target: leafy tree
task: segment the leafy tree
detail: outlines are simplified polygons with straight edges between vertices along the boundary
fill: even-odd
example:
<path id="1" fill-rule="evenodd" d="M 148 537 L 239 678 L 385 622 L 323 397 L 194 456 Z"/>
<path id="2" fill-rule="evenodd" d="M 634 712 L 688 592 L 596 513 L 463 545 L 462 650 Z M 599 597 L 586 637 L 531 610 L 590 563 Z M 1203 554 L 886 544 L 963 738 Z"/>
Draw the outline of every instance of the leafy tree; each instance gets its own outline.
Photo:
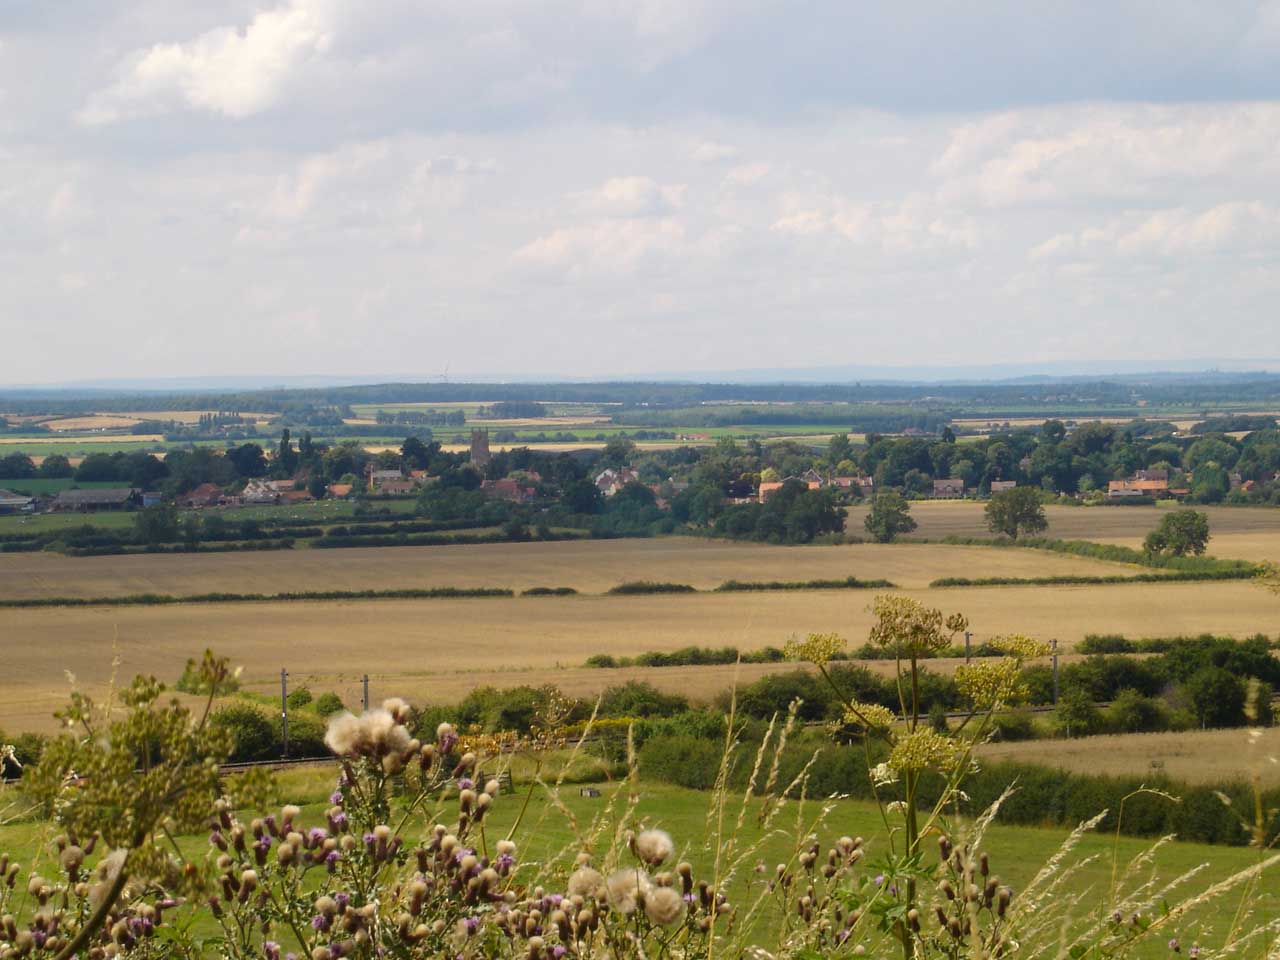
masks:
<path id="1" fill-rule="evenodd" d="M 157 544 L 177 541 L 179 534 L 179 525 L 177 512 L 174 506 L 166 503 L 145 508 L 137 513 L 134 518 L 135 538 L 138 542 L 146 544 Z"/>
<path id="2" fill-rule="evenodd" d="M 315 499 L 321 499 L 326 495 L 327 489 L 327 484 L 323 475 L 318 471 L 312 473 L 308 479 L 307 491 Z"/>
<path id="3" fill-rule="evenodd" d="M 277 451 L 276 460 L 276 468 L 285 476 L 292 476 L 298 465 L 298 452 L 293 448 L 289 428 L 283 428 L 281 438 Z"/>
<path id="4" fill-rule="evenodd" d="M 867 531 L 878 543 L 891 543 L 899 534 L 909 533 L 917 529 L 917 523 L 909 514 L 910 510 L 908 502 L 898 493 L 891 491 L 886 491 L 878 494 L 873 498 L 871 507 L 864 521 L 864 526 Z"/>
<path id="5" fill-rule="evenodd" d="M 437 442 L 426 443 L 415 435 L 405 438 L 400 450 L 402 461 L 405 466 L 414 469 L 427 469 L 433 457 L 441 451 L 441 445 Z"/>
<path id="6" fill-rule="evenodd" d="M 225 455 L 234 467 L 237 474 L 244 478 L 255 478 L 264 476 L 268 469 L 267 461 L 262 447 L 254 443 L 246 443 L 237 447 L 230 448 Z"/>
<path id="7" fill-rule="evenodd" d="M 1198 556 L 1204 553 L 1210 537 L 1208 517 L 1204 513 L 1189 509 L 1184 509 L 1165 514 L 1156 530 L 1149 533 L 1144 543 L 1144 551 L 1150 555 L 1181 557 L 1189 554 Z"/>
<path id="8" fill-rule="evenodd" d="M 29 479 L 36 477 L 36 469 L 30 457 L 20 452 L 16 452 L 0 458 L 0 477 L 15 479 Z"/>
<path id="9" fill-rule="evenodd" d="M 850 458 L 852 454 L 852 445 L 847 434 L 839 433 L 833 435 L 828 445 L 826 457 L 828 463 L 834 466 L 842 461 Z"/>
<path id="10" fill-rule="evenodd" d="M 602 451 L 598 462 L 600 466 L 617 468 L 630 464 L 636 453 L 637 449 L 636 444 L 628 438 L 622 437 L 614 437 L 607 442 Z"/>
<path id="11" fill-rule="evenodd" d="M 71 477 L 75 471 L 68 458 L 61 454 L 52 454 L 45 457 L 39 468 L 39 477 L 50 479 L 59 479 Z"/>
<path id="12" fill-rule="evenodd" d="M 1243 680 L 1222 667 L 1211 666 L 1199 670 L 1185 681 L 1183 689 L 1202 728 L 1239 726 L 1243 723 L 1246 697 L 1246 685 Z"/>
<path id="13" fill-rule="evenodd" d="M 1157 698 L 1145 696 L 1135 689 L 1124 689 L 1117 694 L 1110 708 L 1108 715 L 1109 726 L 1113 731 L 1121 733 L 1130 733 L 1153 732 L 1168 729 L 1168 715 L 1163 705 Z"/>
<path id="14" fill-rule="evenodd" d="M 1063 690 L 1053 714 L 1054 727 L 1061 734 L 1068 737 L 1086 736 L 1098 731 L 1102 725 L 1102 717 L 1086 690 L 1072 686 Z"/>
<path id="15" fill-rule="evenodd" d="M 597 514 L 603 509 L 603 497 L 596 485 L 591 480 L 581 479 L 573 482 L 565 488 L 562 500 L 566 507 L 574 513 L 585 514 Z"/>
<path id="16" fill-rule="evenodd" d="M 1052 419 L 1044 422 L 1041 428 L 1041 437 L 1045 443 L 1054 445 L 1062 443 L 1066 436 L 1066 428 L 1061 420 Z"/>
<path id="17" fill-rule="evenodd" d="M 993 494 L 985 508 L 986 521 L 991 531 L 1016 538 L 1021 534 L 1032 534 L 1042 532 L 1049 526 L 1038 490 L 1028 485 Z"/>

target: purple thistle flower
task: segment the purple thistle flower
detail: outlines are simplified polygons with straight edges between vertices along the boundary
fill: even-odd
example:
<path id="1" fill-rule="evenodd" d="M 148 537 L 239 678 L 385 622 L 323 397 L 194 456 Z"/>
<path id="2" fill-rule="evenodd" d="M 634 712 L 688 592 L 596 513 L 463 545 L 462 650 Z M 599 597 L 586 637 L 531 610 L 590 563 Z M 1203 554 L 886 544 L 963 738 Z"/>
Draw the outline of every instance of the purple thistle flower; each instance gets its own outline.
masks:
<path id="1" fill-rule="evenodd" d="M 327 869 L 330 874 L 334 873 L 337 865 L 341 858 L 339 851 L 333 850 L 327 853 L 324 860 Z"/>
<path id="2" fill-rule="evenodd" d="M 468 777 L 462 777 L 457 780 L 457 786 L 459 790 L 472 789 L 474 788 L 474 781 Z"/>
<path id="3" fill-rule="evenodd" d="M 315 827 L 309 831 L 308 837 L 312 845 L 317 845 L 327 838 L 328 834 L 323 828 Z"/>
<path id="4" fill-rule="evenodd" d="M 265 941 L 263 947 L 266 960 L 280 960 L 280 949 L 278 944 L 272 941 Z"/>
<path id="5" fill-rule="evenodd" d="M 350 895 L 344 892 L 339 892 L 334 895 L 335 902 L 339 910 L 345 910 L 350 902 Z"/>
<path id="6" fill-rule="evenodd" d="M 341 790 L 335 790 L 330 796 L 329 800 L 332 805 L 342 805 L 344 801 L 344 797 Z"/>
<path id="7" fill-rule="evenodd" d="M 478 917 L 466 917 L 463 922 L 465 929 L 468 935 L 474 934 L 479 927 L 480 921 Z"/>
<path id="8" fill-rule="evenodd" d="M 329 929 L 330 923 L 329 919 L 323 915 L 316 915 L 311 920 L 311 926 L 318 931 L 326 931 Z"/>

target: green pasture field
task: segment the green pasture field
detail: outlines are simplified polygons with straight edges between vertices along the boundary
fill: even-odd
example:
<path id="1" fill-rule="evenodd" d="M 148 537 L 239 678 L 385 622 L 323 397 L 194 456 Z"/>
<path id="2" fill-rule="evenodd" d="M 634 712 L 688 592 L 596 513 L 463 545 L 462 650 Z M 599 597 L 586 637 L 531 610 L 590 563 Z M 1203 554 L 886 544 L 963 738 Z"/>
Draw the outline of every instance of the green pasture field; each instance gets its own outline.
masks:
<path id="1" fill-rule="evenodd" d="M 788 802 L 767 832 L 756 824 L 762 801 L 753 800 L 731 841 L 715 837 L 712 794 L 643 782 L 639 782 L 632 823 L 667 830 L 675 841 L 679 857 L 693 864 L 695 878 L 712 880 L 718 850 L 724 862 L 736 854 L 747 854 L 727 889 L 730 902 L 742 908 L 755 903 L 775 864 L 791 861 L 797 852 L 796 826 L 803 835 L 821 814 L 819 802 Z M 581 846 L 564 811 L 575 817 L 578 834 L 587 834 L 598 816 L 611 820 L 626 807 L 628 784 L 601 782 L 599 798 L 582 798 L 577 784 L 559 788 L 559 807 L 537 786 L 516 836 L 520 863 L 570 864 Z M 1201 871 L 1173 894 L 1176 903 L 1257 862 L 1257 850 L 1176 842 L 1161 846 L 1139 878 L 1157 878 L 1156 888 L 1194 869 Z M 1106 901 L 1113 873 L 1123 877 L 1127 863 L 1151 848 L 1153 841 L 1093 834 L 1085 836 L 1064 861 L 1065 867 L 1093 859 L 1071 874 L 1065 893 L 1083 894 L 1082 911 Z M 987 833 L 984 845 L 993 869 L 1017 894 L 1060 847 L 1067 834 L 1061 829 L 1001 826 L 998 822 Z M 823 849 L 843 834 L 865 837 L 865 870 L 872 876 L 886 851 L 884 823 L 876 806 L 862 801 L 835 800 L 827 817 L 813 831 Z M 1142 956 L 1170 956 L 1165 942 L 1176 935 L 1183 944 L 1211 946 L 1225 936 L 1239 893 L 1192 909 L 1184 919 L 1156 937 Z M 323 825 L 336 769 L 322 766 L 281 773 L 282 801 L 303 801 L 300 824 Z M 0 848 L 25 866 L 56 870 L 48 849 L 56 829 L 42 821 L 0 826 Z M 514 795 L 499 796 L 485 823 L 490 839 L 504 836 L 517 816 L 530 785 L 517 766 Z M 1254 892 L 1254 921 L 1259 922 L 1280 910 L 1280 885 L 1264 877 Z M 204 834 L 177 838 L 183 856 L 202 859 L 210 848 Z M 730 796 L 723 822 L 733 832 L 742 800 Z M 432 822 L 422 817 L 405 831 L 410 838 Z M 214 933 L 213 922 L 207 916 L 198 921 L 198 930 Z M 766 864 L 765 875 L 753 871 L 757 860 Z"/>
<path id="2" fill-rule="evenodd" d="M 72 478 L 49 479 L 45 478 L 17 479 L 0 479 L 0 488 L 30 495 L 49 495 L 73 488 L 84 489 L 99 489 L 120 487 L 126 485 L 116 481 L 77 481 Z"/>

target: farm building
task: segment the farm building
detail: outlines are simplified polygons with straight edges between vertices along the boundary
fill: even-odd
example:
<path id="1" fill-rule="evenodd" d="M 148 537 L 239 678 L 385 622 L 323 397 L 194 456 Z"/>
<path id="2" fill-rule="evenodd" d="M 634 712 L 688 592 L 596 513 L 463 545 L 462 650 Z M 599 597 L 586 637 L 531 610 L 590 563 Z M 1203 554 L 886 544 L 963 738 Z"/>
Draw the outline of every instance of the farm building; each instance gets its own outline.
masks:
<path id="1" fill-rule="evenodd" d="M 187 507 L 198 508 L 217 506 L 224 502 L 223 492 L 218 486 L 212 483 L 205 483 L 198 486 L 179 499 L 180 504 Z"/>
<path id="2" fill-rule="evenodd" d="M 52 503 L 50 509 L 55 512 L 90 512 L 131 509 L 140 506 L 142 502 L 141 493 L 137 488 L 103 488 L 99 489 L 78 489 L 61 491 Z"/>
<path id="3" fill-rule="evenodd" d="M 993 494 L 1009 491 L 1017 487 L 1017 482 L 1012 480 L 993 480 L 990 485 L 990 492 Z"/>
<path id="4" fill-rule="evenodd" d="M 271 483 L 256 478 L 248 480 L 241 495 L 243 503 L 253 505 L 274 504 L 280 501 L 279 493 Z"/>
<path id="5" fill-rule="evenodd" d="M 965 496 L 966 488 L 963 479 L 949 478 L 947 479 L 937 479 L 933 481 L 933 498 L 938 499 L 959 499 Z"/>
<path id="6" fill-rule="evenodd" d="M 24 512 L 34 511 L 36 500 L 32 497 L 20 494 L 8 490 L 0 489 L 0 514 Z"/>

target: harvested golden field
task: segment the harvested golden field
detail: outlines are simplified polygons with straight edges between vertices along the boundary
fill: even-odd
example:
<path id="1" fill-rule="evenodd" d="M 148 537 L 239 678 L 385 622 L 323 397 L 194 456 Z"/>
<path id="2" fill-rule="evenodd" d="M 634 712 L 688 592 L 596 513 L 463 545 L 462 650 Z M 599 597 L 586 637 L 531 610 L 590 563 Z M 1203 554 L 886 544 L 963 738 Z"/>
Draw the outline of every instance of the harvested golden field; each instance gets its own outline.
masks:
<path id="1" fill-rule="evenodd" d="M 1240 729 L 1099 736 L 1070 740 L 1036 741 L 989 745 L 980 749 L 979 754 L 986 761 L 1004 760 L 1045 764 L 1073 772 L 1148 777 L 1163 775 L 1179 780 L 1202 783 L 1245 778 L 1257 773 L 1266 787 L 1280 786 L 1280 728 L 1272 728 L 1256 733 Z"/>
<path id="2" fill-rule="evenodd" d="M 835 590 L 768 593 L 546 598 L 283 602 L 127 607 L 0 609 L 0 632 L 5 644 L 5 669 L 0 678 L 0 727 L 14 729 L 47 713 L 65 698 L 64 669 L 90 684 L 106 682 L 115 650 L 123 657 L 125 674 L 144 669 L 172 682 L 186 660 L 209 646 L 244 666 L 246 682 L 268 685 L 283 666 L 303 676 L 350 680 L 365 672 L 383 679 L 386 690 L 411 695 L 421 686 L 461 693 L 478 683 L 508 676 L 511 683 L 557 682 L 594 652 L 623 655 L 695 645 L 736 647 L 747 650 L 782 644 L 791 634 L 835 630 L 859 645 L 870 627 L 870 591 Z M 1079 587 L 998 587 L 908 591 L 925 602 L 970 615 L 976 640 L 1014 631 L 1061 640 L 1066 651 L 1087 633 L 1123 633 L 1134 636 L 1214 632 L 1241 636 L 1275 629 L 1280 600 L 1250 583 L 1220 582 Z M 725 677 L 709 687 L 727 686 L 733 669 L 722 666 L 703 676 Z M 661 667 L 644 674 L 656 680 L 678 676 Z"/>
<path id="3" fill-rule="evenodd" d="M 421 588 L 435 586 L 528 588 L 532 586 L 568 586 L 585 593 L 601 593 L 624 581 L 651 580 L 686 583 L 705 590 L 729 580 L 885 579 L 904 587 L 922 587 L 943 576 L 1030 576 L 1125 574 L 1139 571 L 1136 567 L 1044 552 L 926 544 L 868 544 L 790 547 L 678 537 L 656 539 L 602 540 L 419 547 L 398 547 L 278 552 L 116 556 L 73 558 L 51 553 L 0 553 L 0 598 L 102 597 L 144 593 L 183 595 L 213 592 L 262 592 Z"/>
<path id="4" fill-rule="evenodd" d="M 114 429 L 125 429 L 135 425 L 140 421 L 127 415 L 101 414 L 96 414 L 80 417 L 63 418 L 45 421 L 44 426 L 53 431 L 62 433 Z"/>
<path id="5" fill-rule="evenodd" d="M 1045 509 L 1049 524 L 1046 536 L 1064 539 L 1084 539 L 1139 548 L 1146 534 L 1158 525 L 1162 516 L 1176 507 L 1156 506 L 1075 507 L 1051 505 Z M 1254 507 L 1204 506 L 1195 508 L 1208 514 L 1211 532 L 1209 553 L 1217 557 L 1257 560 L 1280 560 L 1280 507 Z M 949 535 L 991 537 L 983 516 L 984 504 L 973 501 L 923 501 L 912 503 L 910 512 L 919 525 L 914 536 L 936 540 Z M 850 507 L 847 528 L 851 534 L 861 534 L 867 507 Z"/>
<path id="6" fill-rule="evenodd" d="M 87 445 L 122 443 L 136 444 L 141 443 L 162 443 L 165 437 L 160 434 L 144 434 L 140 435 L 126 434 L 107 435 L 97 434 L 90 434 L 85 436 L 17 437 L 0 437 L 0 444 L 26 447 L 36 449 L 43 445 L 56 444 L 62 447 L 77 441 L 82 441 Z"/>

